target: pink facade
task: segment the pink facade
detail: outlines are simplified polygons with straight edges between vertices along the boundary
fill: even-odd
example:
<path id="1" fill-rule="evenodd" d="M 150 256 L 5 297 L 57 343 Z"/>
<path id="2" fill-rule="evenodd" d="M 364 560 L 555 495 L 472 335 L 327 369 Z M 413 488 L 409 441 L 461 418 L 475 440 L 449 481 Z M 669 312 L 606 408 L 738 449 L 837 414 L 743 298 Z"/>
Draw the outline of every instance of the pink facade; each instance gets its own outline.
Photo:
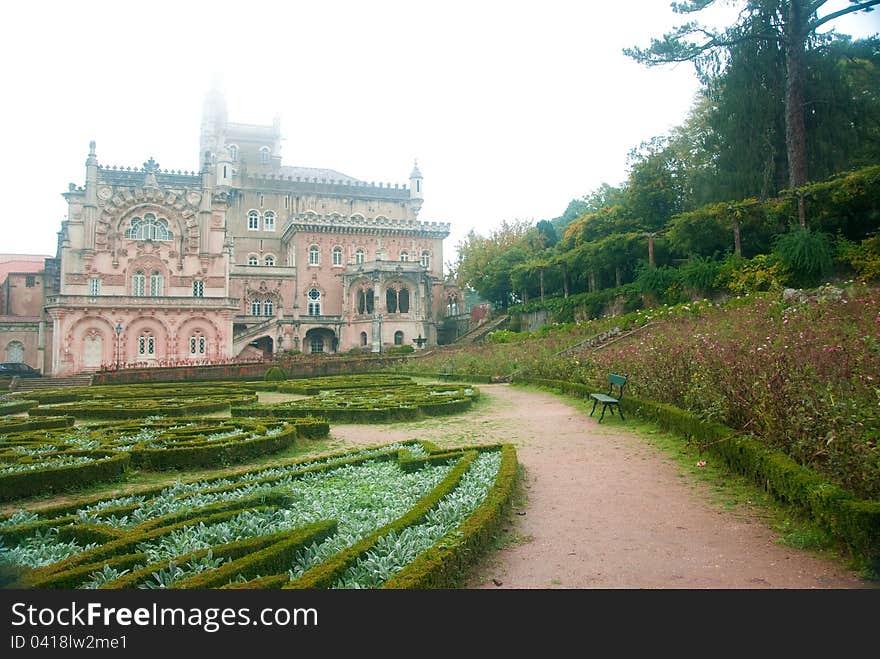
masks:
<path id="1" fill-rule="evenodd" d="M 36 297 L 38 303 L 14 300 L 43 318 L 45 330 L 26 351 L 44 350 L 44 372 L 62 375 L 118 366 L 215 362 L 288 350 L 305 352 L 380 351 L 382 346 L 412 345 L 418 348 L 436 343 L 436 327 L 456 289 L 443 283 L 442 241 L 449 233 L 449 224 L 418 221 L 424 181 L 415 167 L 409 185 L 367 184 L 332 170 L 281 166 L 279 127 L 227 123 L 223 98 L 213 93 L 206 102 L 201 134 L 201 172 L 164 171 L 151 159 L 138 169 L 100 166 L 93 142 L 86 163 L 85 185 L 65 192 L 70 211 L 61 231 L 52 280 Z"/>

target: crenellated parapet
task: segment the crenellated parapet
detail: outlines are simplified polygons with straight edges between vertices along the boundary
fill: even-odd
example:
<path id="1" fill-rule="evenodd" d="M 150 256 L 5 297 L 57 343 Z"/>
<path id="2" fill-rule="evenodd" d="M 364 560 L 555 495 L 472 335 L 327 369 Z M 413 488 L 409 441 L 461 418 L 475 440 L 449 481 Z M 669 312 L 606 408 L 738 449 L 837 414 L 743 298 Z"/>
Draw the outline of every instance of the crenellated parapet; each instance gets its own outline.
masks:
<path id="1" fill-rule="evenodd" d="M 305 195 L 312 194 L 336 197 L 351 197 L 405 201 L 410 199 L 410 193 L 406 184 L 377 183 L 373 182 L 369 183 L 352 179 L 339 179 L 299 176 L 280 174 L 251 175 L 245 178 L 244 187 L 283 193 Z"/>
<path id="2" fill-rule="evenodd" d="M 285 232 L 285 239 L 291 232 L 302 231 L 328 232 L 365 233 L 380 233 L 384 235 L 398 235 L 409 234 L 415 236 L 438 238 L 442 239 L 449 236 L 451 223 L 422 221 L 381 216 L 367 217 L 357 214 L 347 217 L 336 214 L 326 215 L 321 215 L 310 213 L 305 213 L 290 217 Z"/>
<path id="3" fill-rule="evenodd" d="M 148 174 L 153 173 L 159 185 L 165 187 L 199 187 L 201 183 L 201 175 L 197 172 L 181 170 L 155 169 L 115 166 L 98 166 L 99 178 L 110 185 L 129 186 L 142 186 L 146 180 Z"/>

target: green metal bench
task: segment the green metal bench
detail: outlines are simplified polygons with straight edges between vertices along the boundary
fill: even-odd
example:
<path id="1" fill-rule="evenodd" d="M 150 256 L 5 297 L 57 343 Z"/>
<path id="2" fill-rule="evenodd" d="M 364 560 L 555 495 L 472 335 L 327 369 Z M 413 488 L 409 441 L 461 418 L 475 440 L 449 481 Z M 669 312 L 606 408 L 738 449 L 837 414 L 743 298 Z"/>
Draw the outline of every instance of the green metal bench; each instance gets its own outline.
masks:
<path id="1" fill-rule="evenodd" d="M 442 381 L 446 381 L 454 379 L 454 368 L 452 365 L 448 364 L 443 366 L 438 374 L 438 379 Z"/>
<path id="2" fill-rule="evenodd" d="M 593 406 L 590 415 L 592 417 L 598 404 L 602 402 L 602 408 L 599 420 L 600 424 L 604 416 L 607 408 L 613 417 L 615 407 L 619 413 L 622 420 L 625 420 L 620 404 L 628 377 L 616 374 L 610 374 L 606 377 L 609 384 L 608 393 L 591 393 L 590 395 L 593 400 Z M 615 393 L 615 387 L 618 389 Z"/>

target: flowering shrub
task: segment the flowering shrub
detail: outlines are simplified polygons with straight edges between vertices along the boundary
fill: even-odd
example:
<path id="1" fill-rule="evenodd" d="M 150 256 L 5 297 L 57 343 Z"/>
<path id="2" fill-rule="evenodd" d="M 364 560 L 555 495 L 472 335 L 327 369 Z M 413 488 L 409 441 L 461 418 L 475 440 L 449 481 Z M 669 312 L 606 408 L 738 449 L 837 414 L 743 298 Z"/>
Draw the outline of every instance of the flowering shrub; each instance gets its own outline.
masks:
<path id="1" fill-rule="evenodd" d="M 880 291 L 853 286 L 840 299 L 818 295 L 788 304 L 775 295 L 754 297 L 750 304 L 723 309 L 717 308 L 702 317 L 680 317 L 591 355 L 597 373 L 620 372 L 630 375 L 630 388 L 638 396 L 689 409 L 703 418 L 754 434 L 804 465 L 819 470 L 853 492 L 871 498 L 880 497 L 880 327 Z"/>

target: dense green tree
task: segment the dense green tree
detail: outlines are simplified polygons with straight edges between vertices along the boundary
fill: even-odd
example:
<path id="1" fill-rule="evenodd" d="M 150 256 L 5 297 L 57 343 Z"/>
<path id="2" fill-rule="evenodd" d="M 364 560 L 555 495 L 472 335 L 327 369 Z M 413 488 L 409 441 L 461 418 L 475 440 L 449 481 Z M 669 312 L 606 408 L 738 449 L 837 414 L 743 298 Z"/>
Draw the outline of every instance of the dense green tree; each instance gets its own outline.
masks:
<path id="1" fill-rule="evenodd" d="M 805 115 L 806 51 L 816 37 L 819 28 L 846 14 L 870 10 L 879 0 L 850 1 L 848 6 L 820 17 L 817 13 L 829 0 L 745 0 L 738 18 L 732 25 L 721 31 L 709 29 L 694 21 L 679 26 L 659 39 L 652 39 L 649 48 L 625 48 L 624 53 L 643 63 L 650 65 L 689 61 L 695 63 L 700 73 L 705 76 L 717 72 L 732 48 L 749 41 L 764 41 L 778 44 L 785 59 L 785 143 L 789 187 L 796 188 L 806 184 L 808 179 L 807 137 Z M 685 14 L 697 13 L 714 4 L 717 0 L 692 0 L 672 3 L 674 12 Z M 799 219 L 804 223 L 804 210 L 802 200 L 799 206 Z"/>

